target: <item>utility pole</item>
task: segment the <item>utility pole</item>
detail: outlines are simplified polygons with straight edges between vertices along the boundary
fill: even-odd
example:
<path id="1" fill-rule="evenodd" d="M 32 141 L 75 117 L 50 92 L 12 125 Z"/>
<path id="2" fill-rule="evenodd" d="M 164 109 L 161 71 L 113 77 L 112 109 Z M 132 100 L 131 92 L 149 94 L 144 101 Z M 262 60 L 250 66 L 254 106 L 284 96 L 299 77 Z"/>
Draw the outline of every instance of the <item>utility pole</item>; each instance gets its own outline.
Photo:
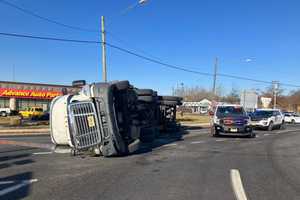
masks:
<path id="1" fill-rule="evenodd" d="M 217 74 L 218 60 L 217 56 L 215 59 L 214 70 L 214 75 L 213 79 L 214 77 L 213 82 L 213 92 L 215 96 L 216 94 L 216 88 Z"/>
<path id="2" fill-rule="evenodd" d="M 101 16 L 101 27 L 102 49 L 102 80 L 103 82 L 107 82 L 107 75 L 106 58 L 106 39 L 105 35 L 106 36 L 104 20 L 104 16 Z"/>
<path id="3" fill-rule="evenodd" d="M 276 109 L 277 101 L 277 95 L 279 87 L 279 82 L 277 81 L 272 81 L 273 87 L 273 93 L 274 97 L 272 98 L 274 98 L 273 109 Z"/>

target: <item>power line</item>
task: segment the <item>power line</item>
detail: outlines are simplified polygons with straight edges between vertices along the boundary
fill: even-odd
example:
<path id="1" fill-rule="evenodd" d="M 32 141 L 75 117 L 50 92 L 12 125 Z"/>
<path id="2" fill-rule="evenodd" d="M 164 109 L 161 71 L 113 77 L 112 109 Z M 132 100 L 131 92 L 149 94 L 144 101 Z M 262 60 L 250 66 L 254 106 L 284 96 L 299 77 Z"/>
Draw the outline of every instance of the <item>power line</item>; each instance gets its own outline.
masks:
<path id="1" fill-rule="evenodd" d="M 187 69 L 186 67 L 182 66 L 174 65 L 162 62 L 145 56 L 141 55 L 129 50 L 107 43 L 106 44 L 106 45 L 112 48 L 119 50 L 128 54 L 130 54 L 142 59 L 149 61 L 153 63 L 154 63 L 165 66 L 166 67 L 174 69 L 191 73 L 207 76 L 213 76 L 213 74 L 204 72 L 194 71 L 196 70 Z"/>
<path id="2" fill-rule="evenodd" d="M 138 54 L 134 52 L 117 46 L 107 43 L 105 44 L 110 47 L 126 53 L 151 62 L 170 68 L 187 72 L 201 75 L 214 77 L 214 74 L 210 73 L 202 72 L 194 70 L 188 69 L 184 66 L 173 65 L 157 60 Z M 266 81 L 255 79 L 239 76 L 232 75 L 220 73 L 217 73 L 218 76 L 236 79 L 250 81 L 255 82 L 268 84 L 272 84 L 272 82 L 270 81 Z M 280 86 L 281 85 L 292 87 L 299 87 L 300 89 L 300 85 L 295 85 L 291 84 L 283 83 L 280 82 Z"/>
<path id="3" fill-rule="evenodd" d="M 215 75 L 211 73 L 201 72 L 196 70 L 188 69 L 188 67 L 184 66 L 175 65 L 171 64 L 142 55 L 127 49 L 108 43 L 104 43 L 107 44 L 105 45 L 112 48 L 123 52 L 134 56 L 144 60 L 164 66 L 168 68 L 179 70 L 200 75 L 213 77 Z M 45 40 L 63 42 L 67 42 L 93 44 L 101 44 L 103 43 L 99 41 L 85 40 L 70 39 L 51 37 L 47 37 L 28 35 L 19 34 L 11 33 L 6 33 L 0 32 L 0 35 L 10 37 L 24 38 L 33 39 Z M 262 83 L 267 84 L 272 84 L 272 82 L 268 81 L 261 80 L 244 77 L 220 73 L 216 74 L 222 77 L 226 77 L 236 79 Z M 281 83 L 280 81 L 280 85 L 291 87 L 295 87 L 300 88 L 300 86 L 286 83 Z"/>
<path id="4" fill-rule="evenodd" d="M 0 32 L 0 35 L 5 36 L 11 37 L 24 38 L 32 39 L 47 40 L 53 41 L 66 42 L 81 43 L 96 44 L 100 44 L 102 43 L 98 41 L 86 40 L 69 39 L 62 38 L 46 37 L 39 36 L 27 35 L 11 33 L 8 33 Z"/>
<path id="5" fill-rule="evenodd" d="M 18 10 L 33 17 L 37 18 L 41 20 L 47 21 L 47 22 L 61 26 L 67 28 L 79 31 L 90 32 L 100 32 L 99 30 L 93 29 L 84 28 L 76 26 L 70 25 L 54 20 L 51 19 L 40 15 L 33 12 L 29 10 L 12 3 L 5 0 L 0 0 L 0 3 L 4 4 L 8 6 Z"/>

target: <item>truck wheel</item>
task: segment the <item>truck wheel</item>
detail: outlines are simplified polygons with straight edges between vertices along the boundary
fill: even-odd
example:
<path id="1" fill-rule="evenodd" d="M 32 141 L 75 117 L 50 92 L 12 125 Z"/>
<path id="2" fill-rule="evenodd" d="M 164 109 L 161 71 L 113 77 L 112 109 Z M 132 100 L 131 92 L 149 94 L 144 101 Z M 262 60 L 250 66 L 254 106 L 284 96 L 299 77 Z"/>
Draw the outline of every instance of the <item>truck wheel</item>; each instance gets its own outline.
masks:
<path id="1" fill-rule="evenodd" d="M 170 100 L 166 101 L 168 100 L 164 100 L 159 102 L 161 103 L 159 104 L 164 105 L 174 106 L 178 105 L 178 101 L 168 101 Z"/>
<path id="2" fill-rule="evenodd" d="M 154 92 L 152 89 L 137 89 L 136 92 L 137 95 L 140 96 L 152 96 Z"/>
<path id="3" fill-rule="evenodd" d="M 138 100 L 141 101 L 149 103 L 153 102 L 154 100 L 153 96 L 138 96 Z"/>
<path id="4" fill-rule="evenodd" d="M 170 101 L 182 101 L 182 98 L 181 97 L 173 96 L 159 96 L 159 100 Z"/>
<path id="5" fill-rule="evenodd" d="M 130 85 L 129 82 L 130 81 L 120 81 L 116 83 L 115 84 L 115 85 L 118 91 L 119 90 L 123 90 L 128 89 Z"/>
<path id="6" fill-rule="evenodd" d="M 274 126 L 272 121 L 271 121 L 267 129 L 268 131 L 272 131 Z"/>

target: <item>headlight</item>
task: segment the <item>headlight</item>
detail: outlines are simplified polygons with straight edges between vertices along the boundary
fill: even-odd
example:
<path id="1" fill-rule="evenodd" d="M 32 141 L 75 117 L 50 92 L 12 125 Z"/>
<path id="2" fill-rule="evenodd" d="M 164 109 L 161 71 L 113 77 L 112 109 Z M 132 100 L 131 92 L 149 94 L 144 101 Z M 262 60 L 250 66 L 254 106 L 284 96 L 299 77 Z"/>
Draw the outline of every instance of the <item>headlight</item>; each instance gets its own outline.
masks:
<path id="1" fill-rule="evenodd" d="M 251 120 L 249 119 L 245 119 L 245 123 L 246 125 L 250 125 L 251 124 Z"/>
<path id="2" fill-rule="evenodd" d="M 220 119 L 216 118 L 214 119 L 214 123 L 219 125 L 220 123 Z"/>

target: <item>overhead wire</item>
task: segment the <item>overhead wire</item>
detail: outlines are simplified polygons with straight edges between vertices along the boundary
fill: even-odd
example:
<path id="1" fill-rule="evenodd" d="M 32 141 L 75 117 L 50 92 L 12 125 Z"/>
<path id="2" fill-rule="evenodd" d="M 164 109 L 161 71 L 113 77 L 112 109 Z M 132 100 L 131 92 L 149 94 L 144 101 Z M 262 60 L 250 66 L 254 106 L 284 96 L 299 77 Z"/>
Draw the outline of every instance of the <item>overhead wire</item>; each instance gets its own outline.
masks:
<path id="1" fill-rule="evenodd" d="M 26 14 L 39 19 L 42 20 L 46 21 L 50 23 L 54 24 L 67 28 L 79 31 L 90 32 L 101 32 L 98 30 L 94 29 L 84 28 L 77 26 L 75 26 L 64 23 L 51 19 L 47 17 L 42 16 L 30 10 L 24 8 L 12 3 L 5 0 L 0 0 L 0 4 L 1 3 L 8 6 L 18 10 Z"/>
<path id="2" fill-rule="evenodd" d="M 147 61 L 163 66 L 169 68 L 182 71 L 196 74 L 200 75 L 213 77 L 214 75 L 213 73 L 201 72 L 201 71 L 189 69 L 187 66 L 182 66 L 178 65 L 170 64 L 166 62 L 145 56 L 130 50 L 111 44 L 106 42 L 105 45 L 109 47 L 134 56 Z M 10 37 L 24 38 L 33 39 L 45 40 L 63 42 L 83 43 L 88 44 L 104 44 L 100 41 L 88 40 L 68 39 L 64 38 L 50 37 L 37 36 L 12 33 L 8 33 L 0 32 L 0 35 Z M 249 81 L 262 83 L 267 84 L 271 84 L 274 82 L 255 79 L 239 76 L 221 73 L 217 73 L 218 76 L 236 79 Z M 280 86 L 281 85 L 289 87 L 295 87 L 300 88 L 300 86 L 298 85 L 290 84 L 288 83 L 280 82 Z"/>

